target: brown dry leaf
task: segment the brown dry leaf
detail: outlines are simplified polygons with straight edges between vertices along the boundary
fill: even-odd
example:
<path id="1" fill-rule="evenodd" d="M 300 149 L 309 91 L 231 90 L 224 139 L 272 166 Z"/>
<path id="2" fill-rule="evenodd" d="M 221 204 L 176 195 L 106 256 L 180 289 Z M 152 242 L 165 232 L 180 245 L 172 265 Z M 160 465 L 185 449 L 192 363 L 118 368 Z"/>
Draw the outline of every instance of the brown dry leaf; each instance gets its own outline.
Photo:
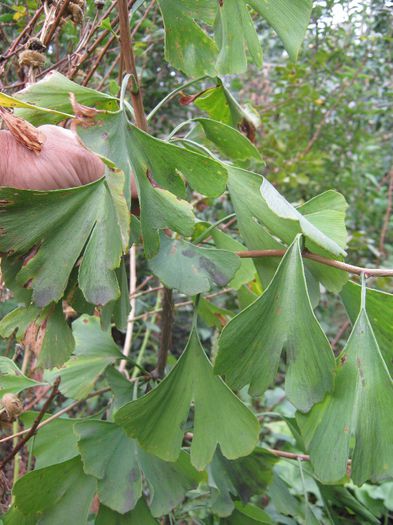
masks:
<path id="1" fill-rule="evenodd" d="M 45 139 L 45 135 L 37 130 L 34 126 L 23 119 L 15 116 L 15 115 L 0 107 L 0 115 L 8 129 L 17 141 L 28 149 L 37 153 L 41 152 Z"/>

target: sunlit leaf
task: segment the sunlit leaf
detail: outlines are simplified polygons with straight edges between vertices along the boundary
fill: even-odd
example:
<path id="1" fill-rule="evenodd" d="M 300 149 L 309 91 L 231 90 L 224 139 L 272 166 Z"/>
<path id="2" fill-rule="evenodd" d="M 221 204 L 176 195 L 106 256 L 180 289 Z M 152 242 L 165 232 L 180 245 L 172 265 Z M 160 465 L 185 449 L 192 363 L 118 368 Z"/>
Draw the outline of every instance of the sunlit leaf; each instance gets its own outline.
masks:
<path id="1" fill-rule="evenodd" d="M 290 244 L 298 233 L 303 233 L 306 237 L 306 246 L 311 250 L 329 257 L 333 257 L 333 251 L 343 254 L 346 240 L 345 219 L 345 213 L 347 206 L 344 198 L 338 193 L 334 191 L 328 191 L 316 197 L 297 209 L 285 200 L 269 182 L 259 175 L 248 171 L 231 167 L 228 171 L 228 186 L 237 216 L 241 236 L 250 250 L 283 249 L 285 245 L 277 241 L 277 237 L 286 244 Z M 348 279 L 347 273 L 307 260 L 304 265 L 313 274 L 314 278 L 323 283 L 330 291 L 338 292 Z M 254 263 L 263 283 L 268 285 L 279 263 L 278 258 L 254 258 Z"/>
<path id="2" fill-rule="evenodd" d="M 130 436 L 137 438 L 143 448 L 147 451 L 167 461 L 174 461 L 178 458 L 184 434 L 183 427 L 188 415 L 192 399 L 195 406 L 194 435 L 191 447 L 191 461 L 196 468 L 203 469 L 212 459 L 215 450 L 218 444 L 224 456 L 231 460 L 247 455 L 254 449 L 258 438 L 258 423 L 253 415 L 230 390 L 219 377 L 214 376 L 211 365 L 203 349 L 194 329 L 184 352 L 171 372 L 154 390 L 137 400 L 127 404 L 118 411 L 115 417 L 116 422 L 124 428 Z M 243 429 L 241 433 L 237 432 L 239 428 Z M 211 399 L 215 400 L 213 405 Z"/>
<path id="3" fill-rule="evenodd" d="M 200 124 L 207 139 L 216 145 L 218 149 L 227 159 L 231 159 L 240 162 L 252 159 L 259 161 L 261 161 L 261 155 L 256 147 L 241 133 L 232 127 L 221 122 L 210 119 L 198 117 L 199 118 L 192 119 Z"/>
<path id="4" fill-rule="evenodd" d="M 342 224 L 345 218 L 346 203 L 343 197 L 335 192 L 327 192 L 315 198 L 318 202 L 305 207 L 305 211 L 310 213 L 302 213 L 292 206 L 267 180 L 263 179 L 260 190 L 262 196 L 263 204 L 257 218 L 263 217 L 263 222 L 269 230 L 287 243 L 291 242 L 297 233 L 302 233 L 306 238 L 306 245 L 311 251 L 322 252 L 335 256 L 345 256 L 346 236 L 343 231 Z M 314 211 L 314 206 L 319 206 L 319 211 Z M 340 235 L 337 240 L 337 231 Z"/>
<path id="5" fill-rule="evenodd" d="M 6 94 L 0 92 L 0 106 L 5 107 L 11 108 L 15 108 L 29 110 L 38 114 L 41 112 L 47 113 L 47 115 L 42 115 L 43 123 L 48 123 L 46 122 L 51 119 L 58 121 L 68 118 L 72 117 L 72 115 L 51 109 L 37 106 L 38 105 L 28 103 Z"/>
<path id="6" fill-rule="evenodd" d="M 307 290 L 301 253 L 301 236 L 295 239 L 282 260 L 274 277 L 264 294 L 225 326 L 219 341 L 219 350 L 215 364 L 215 371 L 223 376 L 233 388 L 238 389 L 249 384 L 251 395 L 260 395 L 272 384 L 276 376 L 283 347 L 287 356 L 286 390 L 288 398 L 296 407 L 303 411 L 307 411 L 317 402 L 322 400 L 325 394 L 333 389 L 334 358 L 329 343 L 314 314 Z"/>
<path id="7" fill-rule="evenodd" d="M 78 103 L 88 106 L 92 106 L 98 109 L 117 110 L 117 99 L 111 96 L 80 85 L 70 80 L 66 77 L 56 71 L 52 71 L 41 80 L 35 83 L 30 84 L 27 88 L 17 93 L 15 98 L 22 103 L 28 103 L 29 105 L 38 106 L 52 110 L 52 114 L 45 114 L 38 108 L 26 107 L 26 104 L 16 110 L 16 114 L 37 126 L 50 123 L 58 123 L 65 118 L 69 118 L 69 114 L 73 115 L 73 111 L 69 95 L 72 93 L 76 96 Z"/>

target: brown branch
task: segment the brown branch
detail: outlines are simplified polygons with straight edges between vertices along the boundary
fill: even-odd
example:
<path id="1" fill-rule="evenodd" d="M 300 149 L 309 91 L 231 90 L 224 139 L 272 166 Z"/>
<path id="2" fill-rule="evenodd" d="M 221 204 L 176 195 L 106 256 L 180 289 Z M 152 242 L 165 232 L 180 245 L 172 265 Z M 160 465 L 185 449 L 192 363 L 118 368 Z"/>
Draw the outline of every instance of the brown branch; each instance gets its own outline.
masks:
<path id="1" fill-rule="evenodd" d="M 90 79 L 92 75 L 96 70 L 99 65 L 109 46 L 106 46 L 104 51 L 101 52 L 99 56 L 96 60 L 92 68 L 88 73 L 83 81 L 83 85 L 86 86 Z M 155 3 L 155 0 L 151 0 L 151 2 L 147 8 L 143 15 L 138 21 L 131 33 L 131 39 L 133 38 L 148 15 Z M 121 56 L 119 55 L 115 59 L 97 88 L 98 92 L 102 88 L 106 80 L 110 76 L 114 69 L 118 64 L 120 60 Z"/>
<path id="2" fill-rule="evenodd" d="M 47 33 L 44 35 L 42 35 L 42 41 L 45 47 L 47 47 L 51 41 L 55 33 L 70 2 L 70 0 L 64 0 L 53 22 L 50 26 Z"/>
<path id="3" fill-rule="evenodd" d="M 9 454 L 5 458 L 0 464 L 0 470 L 2 470 L 6 464 L 14 458 L 19 451 L 36 432 L 38 428 L 40 423 L 49 407 L 54 399 L 59 393 L 58 388 L 60 381 L 60 377 L 57 377 L 53 385 L 51 394 L 46 401 L 32 425 L 24 437 L 20 440 Z"/>
<path id="4" fill-rule="evenodd" d="M 118 0 L 119 23 L 120 31 L 121 58 L 124 68 L 125 73 L 132 75 L 129 82 L 131 99 L 135 115 L 136 125 L 142 130 L 147 131 L 147 122 L 144 108 L 143 99 L 137 72 L 134 53 L 132 43 L 132 39 L 130 29 L 130 25 L 127 1 L 125 0 Z"/>
<path id="5" fill-rule="evenodd" d="M 303 461 L 310 461 L 310 456 L 305 454 L 296 453 L 292 453 L 275 449 L 267 448 L 266 450 L 272 454 L 278 457 L 282 457 L 282 458 L 298 460 L 299 459 Z"/>
<path id="6" fill-rule="evenodd" d="M 129 16 L 127 4 L 126 0 L 118 0 L 119 21 L 120 31 L 121 59 L 125 73 L 132 75 L 129 82 L 132 105 L 134 110 L 136 126 L 147 132 L 148 126 L 144 109 L 143 98 L 136 68 L 135 58 L 132 43 L 132 36 L 130 31 Z M 172 290 L 165 288 L 163 292 L 163 301 L 162 314 L 160 325 L 161 332 L 160 343 L 157 365 L 155 372 L 158 377 L 163 377 L 164 373 L 172 337 L 173 315 L 173 303 Z M 129 320 L 127 329 L 131 329 L 133 323 Z"/>
<path id="7" fill-rule="evenodd" d="M 100 52 L 93 65 L 86 75 L 82 83 L 83 86 L 87 86 L 88 83 L 95 72 L 99 66 L 103 58 L 106 54 L 108 50 L 116 39 L 117 39 L 117 35 L 112 35 L 111 37 L 105 45 Z"/>
<path id="8" fill-rule="evenodd" d="M 139 320 L 145 320 L 149 317 L 161 312 L 163 312 L 163 308 L 153 310 L 149 311 L 134 317 L 128 320 L 128 322 L 133 322 Z M 231 287 L 226 289 L 220 290 L 216 292 L 206 295 L 205 298 L 208 299 L 219 296 L 232 291 Z M 193 305 L 194 301 L 189 300 L 189 301 L 180 302 L 173 305 L 173 308 L 176 309 L 184 307 Z"/>
<path id="9" fill-rule="evenodd" d="M 163 293 L 163 297 L 161 323 L 160 346 L 158 355 L 157 366 L 153 373 L 153 377 L 163 378 L 165 374 L 165 370 L 169 349 L 172 343 L 173 310 L 174 309 L 172 289 L 164 288 Z"/>
<path id="10" fill-rule="evenodd" d="M 303 257 L 328 266 L 357 275 L 361 275 L 363 274 L 367 277 L 375 276 L 384 277 L 393 277 L 393 269 L 375 268 L 369 268 L 361 267 L 345 263 L 341 261 L 330 259 L 317 254 L 312 253 L 305 250 L 302 254 Z M 248 251 L 235 252 L 241 258 L 251 258 L 274 257 L 283 257 L 287 250 L 254 250 Z"/>
<path id="11" fill-rule="evenodd" d="M 344 321 L 344 322 L 339 329 L 336 335 L 332 341 L 331 342 L 331 346 L 332 350 L 335 350 L 341 338 L 344 334 L 350 325 L 350 321 L 348 319 Z"/>

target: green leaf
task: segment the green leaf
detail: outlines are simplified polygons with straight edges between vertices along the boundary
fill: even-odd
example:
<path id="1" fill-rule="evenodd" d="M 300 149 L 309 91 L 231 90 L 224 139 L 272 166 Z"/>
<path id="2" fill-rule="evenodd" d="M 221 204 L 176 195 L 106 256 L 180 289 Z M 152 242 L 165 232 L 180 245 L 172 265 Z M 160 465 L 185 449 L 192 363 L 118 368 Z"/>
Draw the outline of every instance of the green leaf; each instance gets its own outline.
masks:
<path id="1" fill-rule="evenodd" d="M 35 519 L 34 523 L 40 523 L 40 525 L 52 525 L 56 524 L 69 525 L 87 525 L 89 510 L 96 488 L 96 482 L 94 478 L 84 474 L 80 458 L 76 457 L 68 461 L 30 472 L 17 481 L 14 486 L 13 493 L 15 500 L 15 506 L 24 516 Z"/>
<path id="2" fill-rule="evenodd" d="M 241 259 L 240 266 L 233 279 L 229 282 L 229 287 L 233 288 L 237 290 L 244 284 L 246 284 L 253 280 L 256 272 L 254 264 L 252 260 L 243 258 L 245 259 Z M 217 248 L 235 252 L 244 251 L 244 247 L 241 243 L 237 241 L 218 229 L 214 229 L 211 234 Z"/>
<path id="3" fill-rule="evenodd" d="M 274 29 L 277 33 L 282 41 L 291 59 L 296 60 L 307 29 L 312 11 L 312 0 L 247 0 L 250 6 L 260 13 Z"/>
<path id="4" fill-rule="evenodd" d="M 262 296 L 227 324 L 219 340 L 219 350 L 215 364 L 215 372 L 224 376 L 233 388 L 238 389 L 249 383 L 251 395 L 260 395 L 273 383 L 279 366 L 282 350 L 285 346 L 287 359 L 286 390 L 288 398 L 298 409 L 306 412 L 317 402 L 322 400 L 325 394 L 333 389 L 334 358 L 329 343 L 314 314 L 307 290 L 301 253 L 301 237 L 298 236 L 283 258 L 272 281 Z"/>
<path id="5" fill-rule="evenodd" d="M 345 246 L 346 239 L 345 220 L 345 213 L 347 206 L 344 198 L 338 193 L 334 191 L 328 191 L 318 196 L 296 209 L 283 198 L 268 181 L 256 173 L 232 167 L 228 171 L 229 176 L 228 187 L 237 216 L 241 235 L 249 250 L 278 249 L 283 249 L 284 245 L 277 241 L 276 237 L 280 238 L 285 244 L 290 244 L 295 236 L 301 232 L 306 235 L 306 246 L 311 250 L 326 256 L 333 256 L 325 249 L 329 246 L 341 252 Z M 332 292 L 338 293 L 348 278 L 347 273 L 308 260 L 304 263 L 316 280 L 320 281 Z M 265 286 L 269 283 L 278 265 L 278 258 L 254 258 L 254 263 L 261 279 Z M 264 199 L 259 190 L 260 184 L 267 189 L 268 200 Z M 325 246 L 324 250 L 314 241 Z"/>
<path id="6" fill-rule="evenodd" d="M 342 508 L 346 508 L 356 516 L 358 520 L 363 519 L 368 523 L 375 525 L 381 524 L 380 522 L 371 511 L 357 499 L 352 494 L 348 488 L 340 486 L 329 486 L 318 483 L 318 488 L 321 494 L 322 500 L 330 515 L 334 519 L 333 523 L 340 523 L 341 519 L 339 515 Z"/>
<path id="7" fill-rule="evenodd" d="M 129 298 L 129 294 L 128 279 L 124 259 L 122 259 L 120 268 L 116 269 L 116 274 L 120 289 L 120 296 L 117 300 L 107 303 L 101 310 L 101 325 L 103 330 L 107 330 L 111 325 L 112 319 L 117 329 L 126 332 L 129 313 L 131 309 Z M 85 313 L 91 313 L 90 311 Z"/>
<path id="8" fill-rule="evenodd" d="M 158 254 L 149 261 L 150 270 L 169 288 L 175 288 L 186 295 L 193 295 L 209 291 L 214 285 L 225 286 L 233 277 L 239 268 L 241 259 L 229 251 L 220 250 L 199 247 L 185 241 L 171 239 L 162 233 L 160 240 L 160 249 Z"/>
<path id="9" fill-rule="evenodd" d="M 134 510 L 126 514 L 120 514 L 113 511 L 103 505 L 101 505 L 94 525 L 158 525 L 158 522 L 153 518 L 145 502 L 142 497 L 138 502 Z"/>
<path id="10" fill-rule="evenodd" d="M 393 316 L 393 295 L 379 290 L 368 289 L 367 294 L 367 311 L 369 316 L 369 320 L 381 351 L 381 352 L 392 377 L 393 375 L 393 326 L 392 322 Z M 340 294 L 352 323 L 356 321 L 360 306 L 361 292 L 361 286 L 351 281 L 343 288 Z"/>
<path id="11" fill-rule="evenodd" d="M 254 495 L 262 495 L 272 480 L 273 473 L 272 470 L 277 460 L 272 454 L 260 448 L 256 448 L 253 453 L 246 457 L 232 461 L 228 460 L 217 450 L 209 467 L 209 485 L 217 488 L 218 493 L 213 502 L 212 508 L 214 512 L 220 516 L 228 516 L 234 511 L 234 505 L 231 496 L 238 497 L 245 503 Z"/>
<path id="12" fill-rule="evenodd" d="M 4 107 L 13 108 L 15 109 L 20 108 L 24 109 L 31 110 L 38 113 L 43 112 L 47 113 L 54 115 L 51 120 L 55 120 L 59 121 L 68 118 L 72 117 L 72 115 L 54 110 L 53 109 L 43 108 L 36 105 L 25 102 L 16 98 L 0 92 L 0 106 Z M 51 116 L 40 116 L 43 117 L 43 123 L 46 123 Z"/>
<path id="13" fill-rule="evenodd" d="M 254 416 L 229 389 L 219 377 L 215 377 L 210 363 L 204 352 L 194 328 L 184 352 L 171 372 L 157 387 L 145 396 L 122 407 L 115 416 L 116 423 L 124 427 L 130 436 L 137 438 L 142 447 L 147 451 L 167 461 L 174 461 L 178 458 L 184 434 L 183 430 L 192 400 L 195 406 L 194 435 L 191 447 L 191 462 L 198 470 L 202 470 L 211 460 L 217 445 L 220 445 L 223 455 L 229 459 L 233 459 L 250 454 L 255 447 L 258 437 L 259 427 Z M 215 404 L 210 403 L 214 398 Z M 242 432 L 237 432 L 240 427 Z"/>
<path id="14" fill-rule="evenodd" d="M 296 59 L 310 19 L 313 0 L 228 0 L 214 5 L 208 0 L 159 0 L 159 5 L 163 16 L 165 28 L 165 56 L 167 61 L 190 77 L 209 76 L 243 73 L 247 66 L 246 47 L 257 67 L 262 65 L 262 52 L 258 37 L 247 6 L 252 7 L 268 21 L 278 34 L 292 59 Z M 215 41 L 203 30 L 202 26 L 212 26 L 214 22 Z"/>
<path id="15" fill-rule="evenodd" d="M 263 205 L 262 199 L 260 193 L 260 187 L 263 179 L 259 174 L 244 170 L 231 167 L 228 171 L 228 188 L 237 218 L 237 222 L 241 236 L 249 250 L 274 249 L 283 249 L 284 245 L 279 242 L 256 220 L 257 217 L 260 221 L 263 216 L 260 212 Z M 279 261 L 272 258 L 255 258 L 253 261 L 259 276 L 265 287 L 268 284 L 276 272 Z"/>
<path id="16" fill-rule="evenodd" d="M 114 412 L 122 406 L 133 399 L 133 387 L 129 380 L 120 372 L 116 368 L 112 367 L 108 367 L 106 370 L 105 375 L 107 381 L 113 393 L 114 398 L 111 405 L 111 410 Z"/>
<path id="17" fill-rule="evenodd" d="M 162 13 L 165 29 L 165 58 L 176 68 L 184 72 L 189 76 L 196 77 L 208 75 L 212 77 L 216 75 L 215 65 L 218 49 L 215 43 L 202 29 L 195 20 L 212 24 L 215 17 L 215 8 L 210 0 L 159 0 L 159 5 Z"/>
<path id="18" fill-rule="evenodd" d="M 129 176 L 131 167 L 139 179 L 149 171 L 156 182 L 163 188 L 174 193 L 179 197 L 184 197 L 184 183 L 180 175 L 184 176 L 195 190 L 208 196 L 217 197 L 225 191 L 227 178 L 226 169 L 218 162 L 210 158 L 156 138 L 142 131 L 130 123 L 123 111 L 113 113 L 99 114 L 96 119 L 96 125 L 87 128 L 79 127 L 78 133 L 86 145 L 94 151 L 103 155 L 113 161 Z"/>
<path id="19" fill-rule="evenodd" d="M 139 189 L 141 216 L 141 227 L 144 243 L 144 251 L 147 258 L 152 258 L 158 253 L 160 245 L 159 231 L 166 228 L 173 230 L 185 236 L 191 236 L 194 224 L 194 217 L 191 204 L 183 200 L 179 200 L 171 192 L 157 188 L 153 188 L 150 183 L 146 178 L 141 178 L 138 185 Z"/>
<path id="20" fill-rule="evenodd" d="M 231 516 L 227 518 L 220 520 L 220 525 L 257 525 L 261 523 L 265 525 L 273 525 L 274 523 L 272 519 L 265 511 L 258 507 L 252 504 L 247 504 L 245 505 L 239 502 L 235 502 L 235 510 Z"/>
<path id="21" fill-rule="evenodd" d="M 80 86 L 55 70 L 47 75 L 41 80 L 30 85 L 25 89 L 17 93 L 14 97 L 19 101 L 43 108 L 54 110 L 52 114 L 44 113 L 40 108 L 24 107 L 16 110 L 16 114 L 37 126 L 44 124 L 57 123 L 73 114 L 73 111 L 70 99 L 70 93 L 74 94 L 79 104 L 89 106 L 93 106 L 98 109 L 117 110 L 117 99 L 111 96 L 86 87 Z M 63 113 L 67 114 L 65 117 Z"/>
<path id="22" fill-rule="evenodd" d="M 136 176 L 141 212 L 141 225 L 146 255 L 149 259 L 158 252 L 159 245 L 158 230 L 169 228 L 183 235 L 191 235 L 194 218 L 191 205 L 177 198 L 185 195 L 183 175 L 195 190 L 212 197 L 220 195 L 225 189 L 227 177 L 226 168 L 216 161 L 206 156 L 157 139 L 145 133 L 129 123 L 124 111 L 114 113 L 100 114 L 95 126 L 87 128 L 79 128 L 78 132 L 85 144 L 93 150 L 114 162 L 125 172 L 127 180 L 126 188 L 130 187 L 131 169 Z M 147 177 L 147 172 L 162 187 L 154 189 Z"/>
<path id="23" fill-rule="evenodd" d="M 136 458 L 136 446 L 134 441 L 129 439 L 123 430 L 112 423 L 101 421 L 87 421 L 75 424 L 75 431 L 78 437 L 78 445 L 82 459 L 85 473 L 97 478 L 98 495 L 101 502 L 113 510 L 123 514 L 134 508 L 142 493 L 142 482 Z"/>
<path id="24" fill-rule="evenodd" d="M 198 122 L 202 127 L 207 139 L 215 144 L 221 153 L 230 159 L 240 162 L 252 159 L 262 161 L 261 156 L 258 150 L 250 140 L 241 133 L 232 127 L 228 125 L 218 121 L 200 117 L 193 119 L 194 122 Z"/>
<path id="25" fill-rule="evenodd" d="M 150 494 L 148 500 L 149 506 L 153 516 L 160 516 L 166 514 L 180 503 L 186 497 L 186 492 L 197 487 L 200 482 L 205 481 L 205 473 L 197 472 L 191 464 L 189 454 L 182 450 L 176 462 L 167 462 L 160 459 L 153 455 L 149 454 L 137 445 L 138 460 L 141 470 L 149 488 Z"/>
<path id="26" fill-rule="evenodd" d="M 18 341 L 23 341 L 25 337 L 27 330 L 30 329 L 35 333 L 36 346 L 35 351 L 38 356 L 37 366 L 45 368 L 51 368 L 62 365 L 69 357 L 73 351 L 75 346 L 75 342 L 70 328 L 64 316 L 61 303 L 56 304 L 52 304 L 42 310 L 32 305 L 27 307 L 19 307 L 8 314 L 0 322 L 0 337 L 10 337 L 16 329 L 16 337 Z"/>
<path id="27" fill-rule="evenodd" d="M 298 421 L 317 476 L 324 483 L 338 482 L 346 476 L 348 459 L 352 455 L 352 464 L 351 468 L 352 478 L 356 484 L 361 484 L 370 479 L 374 482 L 382 480 L 393 475 L 393 459 L 391 433 L 393 422 L 393 414 L 390 408 L 393 402 L 393 383 L 376 340 L 365 307 L 361 309 L 346 346 L 338 358 L 338 369 L 333 393 L 327 396 L 324 401 L 314 407 L 308 415 L 298 415 Z"/>
<path id="28" fill-rule="evenodd" d="M 101 502 L 113 510 L 123 514 L 133 509 L 142 495 L 142 474 L 149 487 L 150 492 L 149 505 L 153 516 L 159 516 L 167 513 L 183 500 L 187 491 L 197 486 L 201 476 L 191 467 L 187 454 L 183 452 L 176 463 L 167 463 L 145 452 L 139 448 L 136 441 L 128 437 L 123 429 L 113 423 L 102 421 L 92 420 L 75 424 L 75 430 L 78 436 L 78 444 L 86 473 L 98 479 L 98 494 Z"/>
<path id="29" fill-rule="evenodd" d="M 227 322 L 234 314 L 229 310 L 221 308 L 210 302 L 201 297 L 198 304 L 198 315 L 203 321 L 207 325 L 211 327 L 220 328 L 227 323 Z"/>
<path id="30" fill-rule="evenodd" d="M 26 516 L 21 512 L 13 505 L 7 513 L 7 514 L 3 516 L 4 520 L 3 521 L 4 525 L 36 525 L 38 520 L 33 516 Z"/>
<path id="31" fill-rule="evenodd" d="M 212 120 L 218 121 L 233 127 L 237 128 L 241 122 L 245 119 L 246 115 L 242 107 L 241 108 L 236 100 L 221 82 L 215 87 L 206 89 L 195 98 L 194 103 L 199 109 L 206 112 Z"/>
<path id="32" fill-rule="evenodd" d="M 9 358 L 0 356 L 0 397 L 10 393 L 12 394 L 16 394 L 28 388 L 44 385 L 47 383 L 40 382 L 30 379 L 24 375 L 13 361 Z"/>
<path id="33" fill-rule="evenodd" d="M 84 315 L 77 319 L 73 324 L 73 331 L 76 343 L 75 354 L 70 360 L 65 363 L 64 367 L 54 373 L 61 377 L 60 390 L 64 395 L 73 399 L 84 399 L 93 389 L 95 384 L 99 377 L 109 365 L 122 357 L 120 350 L 113 340 L 110 331 L 101 331 L 99 318 Z"/>
<path id="34" fill-rule="evenodd" d="M 220 50 L 217 59 L 216 69 L 219 75 L 243 73 L 247 70 L 247 59 L 246 50 L 247 48 L 256 67 L 262 67 L 262 51 L 258 36 L 251 16 L 245 2 L 240 0 L 225 0 L 219 8 L 215 27 L 217 44 Z"/>
<path id="35" fill-rule="evenodd" d="M 315 213 L 312 203 L 304 208 L 306 213 L 302 214 L 287 201 L 267 180 L 263 179 L 260 189 L 263 203 L 257 217 L 261 219 L 272 234 L 276 235 L 285 242 L 289 244 L 298 233 L 302 233 L 306 238 L 306 247 L 315 252 L 336 256 L 345 256 L 346 236 L 344 237 L 341 224 L 345 218 L 346 203 L 343 197 L 336 192 L 328 191 L 315 198 L 317 206 L 324 211 Z"/>
<path id="36" fill-rule="evenodd" d="M 32 299 L 37 306 L 43 307 L 54 301 L 59 301 L 63 294 L 72 270 L 83 251 L 84 254 L 79 272 L 79 283 L 86 299 L 95 304 L 104 304 L 117 298 L 120 292 L 114 270 L 120 266 L 121 256 L 128 240 L 128 219 L 126 224 L 121 222 L 124 218 L 124 212 L 118 206 L 126 206 L 119 193 L 119 181 L 113 180 L 119 177 L 121 188 L 123 184 L 120 175 L 111 174 L 106 178 L 85 186 L 70 189 L 45 192 L 0 188 L 0 209 L 3 213 L 0 240 L 0 252 L 18 254 L 26 257 L 23 265 L 16 276 L 16 281 L 21 285 L 29 285 L 33 291 Z"/>
<path id="37" fill-rule="evenodd" d="M 31 451 L 35 458 L 35 469 L 40 469 L 69 460 L 79 455 L 77 444 L 77 439 L 73 431 L 74 425 L 79 419 L 69 419 L 64 417 L 55 419 L 50 423 L 39 429 L 33 440 L 29 441 Z M 26 428 L 31 427 L 39 412 L 27 412 L 22 415 L 21 418 Z"/>

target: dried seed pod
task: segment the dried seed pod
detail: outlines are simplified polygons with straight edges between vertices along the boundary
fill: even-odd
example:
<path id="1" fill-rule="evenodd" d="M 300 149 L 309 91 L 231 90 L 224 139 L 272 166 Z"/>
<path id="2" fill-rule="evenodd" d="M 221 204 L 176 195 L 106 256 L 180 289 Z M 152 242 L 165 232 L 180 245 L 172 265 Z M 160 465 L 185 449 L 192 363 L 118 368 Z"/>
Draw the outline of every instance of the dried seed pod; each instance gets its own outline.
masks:
<path id="1" fill-rule="evenodd" d="M 38 51 L 33 50 L 29 49 L 26 49 L 19 54 L 19 65 L 29 67 L 39 68 L 44 65 L 46 58 L 43 54 Z"/>
<path id="2" fill-rule="evenodd" d="M 20 400 L 17 395 L 9 393 L 4 395 L 1 399 L 1 404 L 10 420 L 13 420 L 23 412 L 23 406 Z"/>
<path id="3" fill-rule="evenodd" d="M 78 137 L 71 131 L 54 125 L 45 125 L 35 128 L 21 119 L 7 113 L 5 121 L 10 131 L 0 131 L 0 186 L 21 189 L 44 190 L 52 190 L 80 186 L 97 180 L 104 175 L 105 168 L 103 162 L 93 153 L 88 150 L 80 143 Z M 2 112 L 3 119 L 6 113 Z"/>

